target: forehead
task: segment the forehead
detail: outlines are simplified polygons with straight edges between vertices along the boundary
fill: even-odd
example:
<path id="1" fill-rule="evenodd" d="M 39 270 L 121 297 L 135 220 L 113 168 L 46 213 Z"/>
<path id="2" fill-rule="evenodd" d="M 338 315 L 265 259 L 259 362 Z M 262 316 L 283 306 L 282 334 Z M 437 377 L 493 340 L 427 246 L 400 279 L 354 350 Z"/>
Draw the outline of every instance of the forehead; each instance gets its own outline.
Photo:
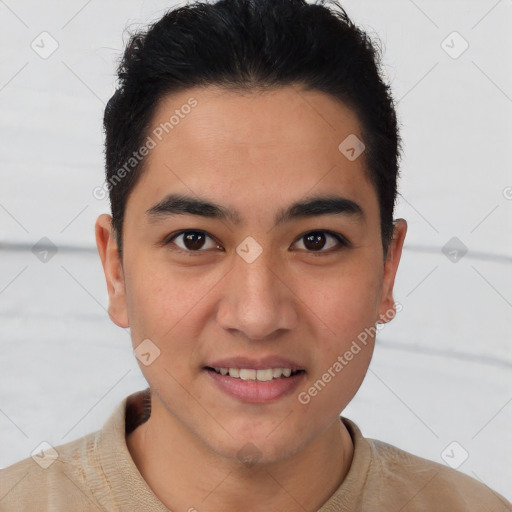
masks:
<path id="1" fill-rule="evenodd" d="M 350 134 L 361 136 L 358 118 L 352 110 L 331 96 L 318 91 L 305 91 L 295 85 L 266 90 L 235 91 L 222 89 L 216 86 L 193 88 L 160 98 L 150 126 L 153 130 L 163 129 L 162 137 L 167 138 L 172 133 L 175 142 L 196 148 L 201 152 L 219 152 L 227 147 L 240 151 L 256 148 L 282 152 L 290 148 L 304 152 L 325 149 L 325 145 L 333 145 L 336 150 L 340 141 Z M 168 126 L 170 117 L 174 117 L 172 127 Z"/>
<path id="2" fill-rule="evenodd" d="M 177 191 L 190 194 L 214 196 L 221 202 L 250 206 L 250 201 L 258 202 L 286 201 L 287 194 L 293 199 L 311 193 L 325 193 L 338 189 L 346 197 L 362 202 L 376 200 L 375 191 L 367 176 L 363 154 L 355 160 L 348 159 L 339 147 L 348 136 L 363 139 L 357 116 L 352 110 L 331 96 L 318 91 L 306 91 L 294 86 L 262 91 L 239 92 L 209 86 L 192 88 L 162 97 L 158 104 L 147 132 L 155 144 L 145 159 L 143 174 L 134 191 L 144 203 L 154 202 L 171 192 Z"/>

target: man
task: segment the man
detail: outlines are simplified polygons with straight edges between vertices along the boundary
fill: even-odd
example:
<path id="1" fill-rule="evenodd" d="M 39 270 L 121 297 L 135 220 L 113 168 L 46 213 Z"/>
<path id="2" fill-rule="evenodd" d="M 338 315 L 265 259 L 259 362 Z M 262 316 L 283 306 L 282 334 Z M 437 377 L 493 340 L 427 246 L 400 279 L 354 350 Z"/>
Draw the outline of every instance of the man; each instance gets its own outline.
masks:
<path id="1" fill-rule="evenodd" d="M 120 84 L 105 111 L 107 181 L 113 214 L 97 218 L 96 238 L 108 289 L 110 319 L 122 328 L 130 327 L 134 350 L 150 388 L 125 398 L 100 431 L 55 448 L 59 457 L 45 469 L 28 458 L 2 471 L 0 510 L 215 511 L 339 511 L 512 510 L 511 504 L 483 484 L 445 466 L 415 456 L 380 441 L 365 439 L 355 423 L 339 415 L 360 388 L 372 357 L 376 322 L 389 322 L 396 312 L 392 291 L 407 227 L 404 219 L 393 220 L 400 142 L 391 96 L 379 73 L 377 55 L 369 38 L 350 21 L 339 4 L 336 10 L 298 0 L 225 0 L 213 4 L 199 3 L 171 11 L 146 31 L 132 36 L 119 69 Z"/>

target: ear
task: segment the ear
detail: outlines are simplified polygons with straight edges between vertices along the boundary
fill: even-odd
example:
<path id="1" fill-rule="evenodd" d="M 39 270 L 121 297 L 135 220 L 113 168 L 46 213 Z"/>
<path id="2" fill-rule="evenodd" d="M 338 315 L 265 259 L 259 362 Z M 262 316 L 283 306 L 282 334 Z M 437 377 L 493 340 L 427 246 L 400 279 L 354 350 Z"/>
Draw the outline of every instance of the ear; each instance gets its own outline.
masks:
<path id="1" fill-rule="evenodd" d="M 104 271 L 109 299 L 108 313 L 111 320 L 117 325 L 124 328 L 129 327 L 129 321 L 126 300 L 124 274 L 121 259 L 119 255 L 118 248 L 112 225 L 112 216 L 105 214 L 101 214 L 98 218 L 95 225 L 95 234 L 97 247 Z"/>
<path id="2" fill-rule="evenodd" d="M 394 223 L 394 228 L 393 237 L 388 249 L 388 253 L 384 263 L 384 271 L 382 292 L 379 310 L 379 319 L 378 323 L 388 323 L 396 314 L 396 307 L 393 295 L 393 290 L 395 278 L 398 267 L 407 230 L 407 223 L 405 219 L 397 219 Z"/>

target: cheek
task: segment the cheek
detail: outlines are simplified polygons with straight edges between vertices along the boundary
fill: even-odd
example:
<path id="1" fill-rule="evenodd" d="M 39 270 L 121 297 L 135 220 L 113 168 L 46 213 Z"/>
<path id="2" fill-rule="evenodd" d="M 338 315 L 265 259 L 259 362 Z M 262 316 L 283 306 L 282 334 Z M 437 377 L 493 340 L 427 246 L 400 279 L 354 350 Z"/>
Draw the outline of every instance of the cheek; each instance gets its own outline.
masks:
<path id="1" fill-rule="evenodd" d="M 312 391 L 313 396 L 322 394 L 321 398 L 316 399 L 316 406 L 324 406 L 334 411 L 343 409 L 356 392 L 363 380 L 372 356 L 374 344 L 375 324 L 377 319 L 382 275 L 379 266 L 373 261 L 373 264 L 347 266 L 336 275 L 318 285 L 308 287 L 307 303 L 313 314 L 322 321 L 315 321 L 321 328 L 317 331 L 315 356 L 312 375 L 307 385 L 318 383 Z"/>
<path id="2" fill-rule="evenodd" d="M 153 354 L 159 353 L 148 366 L 140 359 L 139 364 L 140 369 L 150 386 L 158 395 L 158 390 L 186 400 L 187 396 L 182 396 L 182 388 L 179 383 L 186 383 L 193 368 L 195 344 L 190 341 L 197 339 L 199 323 L 190 321 L 193 317 L 204 291 L 201 287 L 190 286 L 190 279 L 177 272 L 170 273 L 168 268 L 160 267 L 152 263 L 134 262 L 127 284 L 127 300 L 130 319 L 130 328 L 133 347 L 136 351 L 138 345 L 144 340 L 149 339 L 158 349 L 153 348 Z"/>
<path id="3" fill-rule="evenodd" d="M 332 340 L 332 344 L 337 348 L 367 327 L 374 324 L 377 319 L 382 282 L 382 271 L 376 264 L 371 265 L 353 264 L 332 272 L 316 282 L 308 281 L 305 285 L 305 302 L 311 310 L 324 324 L 327 337 Z"/>
<path id="4" fill-rule="evenodd" d="M 130 267 L 126 277 L 126 284 L 127 302 L 130 318 L 130 325 L 134 341 L 141 337 L 158 340 L 162 340 L 166 335 L 179 326 L 180 322 L 200 299 L 201 290 L 191 284 L 183 274 L 178 272 L 170 272 L 169 267 L 154 261 L 132 258 Z"/>
<path id="5" fill-rule="evenodd" d="M 130 327 L 134 346 L 147 337 L 155 342 L 167 360 L 172 357 L 174 366 L 177 361 L 190 360 L 190 354 L 196 347 L 192 341 L 198 339 L 207 314 L 205 306 L 208 302 L 208 292 L 214 289 L 222 278 L 222 274 L 219 270 L 198 275 L 197 270 L 184 268 L 177 269 L 164 262 L 149 258 L 141 260 L 132 259 L 132 264 L 127 279 L 127 301 L 130 319 Z M 177 357 L 187 354 L 186 358 Z"/>

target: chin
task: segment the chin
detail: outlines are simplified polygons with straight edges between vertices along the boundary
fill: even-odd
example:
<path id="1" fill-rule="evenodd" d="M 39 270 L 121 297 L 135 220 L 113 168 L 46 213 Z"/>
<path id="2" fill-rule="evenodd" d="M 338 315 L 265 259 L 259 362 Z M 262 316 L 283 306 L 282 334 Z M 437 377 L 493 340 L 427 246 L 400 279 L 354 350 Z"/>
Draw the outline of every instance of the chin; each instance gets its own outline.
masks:
<path id="1" fill-rule="evenodd" d="M 267 428 L 259 432 L 253 429 L 251 435 L 239 435 L 234 439 L 230 437 L 223 436 L 222 440 L 208 439 L 209 448 L 218 455 L 247 467 L 268 465 L 280 462 L 292 456 L 299 451 L 306 444 L 305 440 L 301 442 L 294 437 L 289 429 L 284 429 L 280 435 L 276 432 L 269 434 L 272 430 Z"/>

